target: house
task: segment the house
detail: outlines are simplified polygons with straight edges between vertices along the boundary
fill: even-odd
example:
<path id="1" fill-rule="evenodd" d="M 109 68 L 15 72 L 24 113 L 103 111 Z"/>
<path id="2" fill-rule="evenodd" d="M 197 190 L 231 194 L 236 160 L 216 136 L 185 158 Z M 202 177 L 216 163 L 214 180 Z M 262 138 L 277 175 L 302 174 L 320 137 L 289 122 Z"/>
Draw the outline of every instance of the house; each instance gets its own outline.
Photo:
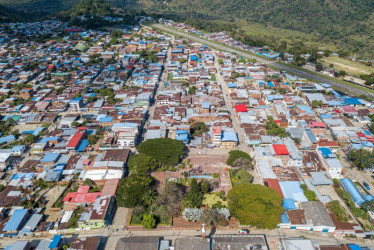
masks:
<path id="1" fill-rule="evenodd" d="M 15 209 L 11 215 L 10 219 L 8 221 L 5 225 L 2 231 L 8 234 L 17 234 L 18 230 L 20 230 L 27 218 L 29 213 L 29 210 L 27 209 Z"/>
<path id="2" fill-rule="evenodd" d="M 21 156 L 26 150 L 26 149 L 25 145 L 17 145 L 15 146 L 11 149 L 11 151 L 12 155 L 17 156 Z"/>
<path id="3" fill-rule="evenodd" d="M 221 144 L 220 147 L 228 149 L 232 149 L 236 148 L 236 147 L 238 143 L 238 139 L 237 134 L 233 131 L 229 131 L 227 130 L 222 132 Z"/>
<path id="4" fill-rule="evenodd" d="M 335 233 L 335 225 L 326 209 L 322 203 L 318 201 L 307 201 L 300 203 L 300 209 L 294 209 L 286 211 L 286 216 L 282 216 L 282 223 L 278 224 L 278 228 L 283 228 L 300 230 L 315 231 L 329 233 Z"/>
<path id="5" fill-rule="evenodd" d="M 97 197 L 95 202 L 93 203 L 92 207 L 89 207 L 83 212 L 78 221 L 78 228 L 101 228 L 111 223 L 114 217 L 115 201 L 114 197 L 110 196 L 104 197 Z"/>
<path id="6" fill-rule="evenodd" d="M 76 192 L 67 193 L 65 197 L 63 198 L 63 202 L 65 202 L 67 206 L 67 209 L 71 209 L 74 210 L 74 208 L 78 206 L 82 206 L 86 205 L 90 203 L 94 203 L 96 200 L 96 198 L 100 196 L 100 192 L 97 192 L 89 193 L 90 186 L 80 186 Z"/>
<path id="7" fill-rule="evenodd" d="M 13 154 L 9 153 L 0 153 L 0 170 L 3 171 L 9 166 L 11 159 L 11 155 Z"/>
<path id="8" fill-rule="evenodd" d="M 93 250 L 103 249 L 105 244 L 100 236 L 94 236 L 92 237 L 85 237 L 77 238 L 72 241 L 70 246 L 69 249 L 74 250 L 92 249 Z"/>

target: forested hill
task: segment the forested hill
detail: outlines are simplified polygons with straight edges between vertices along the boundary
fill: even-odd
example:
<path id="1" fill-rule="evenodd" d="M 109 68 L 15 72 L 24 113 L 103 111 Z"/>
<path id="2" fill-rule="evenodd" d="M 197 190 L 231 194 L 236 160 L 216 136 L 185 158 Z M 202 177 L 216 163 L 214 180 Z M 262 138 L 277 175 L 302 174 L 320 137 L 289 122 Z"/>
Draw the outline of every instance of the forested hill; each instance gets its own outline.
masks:
<path id="1" fill-rule="evenodd" d="M 168 0 L 164 1 L 158 0 L 131 0 L 144 6 L 148 6 L 149 10 L 154 12 L 173 13 L 187 17 L 203 18 L 204 16 L 208 18 L 223 18 L 228 20 L 238 18 L 245 19 L 252 22 L 258 22 L 271 25 L 277 27 L 309 32 L 315 32 L 326 35 L 333 36 L 338 35 L 342 32 L 349 34 L 374 33 L 374 0 L 267 0 Z"/>
<path id="2" fill-rule="evenodd" d="M 300 31 L 312 34 L 319 40 L 327 41 L 334 44 L 337 40 L 341 46 L 349 45 L 349 50 L 355 53 L 355 50 L 363 52 L 370 52 L 374 47 L 374 0 L 104 0 L 109 4 L 129 10 L 143 11 L 153 14 L 161 14 L 182 20 L 189 19 L 212 20 L 226 21 L 230 23 L 239 19 L 253 23 L 254 22 L 275 27 Z M 62 10 L 67 10 L 84 0 L 0 0 L 0 4 L 20 10 L 24 10 L 28 11 L 33 10 L 50 11 L 54 12 Z"/>
<path id="3" fill-rule="evenodd" d="M 218 19 L 233 20 L 238 18 L 282 28 L 292 29 L 307 32 L 314 32 L 332 37 L 336 36 L 340 38 L 343 32 L 345 35 L 360 34 L 374 36 L 374 0 L 104 0 L 112 5 L 149 12 L 175 15 L 186 18 L 190 17 L 202 19 Z M 0 0 L 0 3 L 8 7 L 16 7 L 20 10 L 24 10 L 28 11 L 36 9 L 46 11 L 56 11 L 65 10 L 70 8 L 83 0 L 22 0 L 18 1 L 10 0 Z"/>
<path id="4" fill-rule="evenodd" d="M 18 13 L 12 10 L 1 5 L 0 6 L 0 23 L 9 22 L 17 20 L 19 20 L 20 16 L 18 16 Z"/>

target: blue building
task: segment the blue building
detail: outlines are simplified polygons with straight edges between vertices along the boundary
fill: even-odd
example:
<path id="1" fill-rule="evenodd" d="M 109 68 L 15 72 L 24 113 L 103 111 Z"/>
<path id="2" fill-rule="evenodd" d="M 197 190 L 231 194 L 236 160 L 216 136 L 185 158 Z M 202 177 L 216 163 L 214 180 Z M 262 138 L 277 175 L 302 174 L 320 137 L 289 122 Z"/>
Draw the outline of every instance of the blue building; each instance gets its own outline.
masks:
<path id="1" fill-rule="evenodd" d="M 349 192 L 351 197 L 353 200 L 357 205 L 361 205 L 366 202 L 366 201 L 355 185 L 350 178 L 341 178 L 340 181 L 345 191 Z"/>

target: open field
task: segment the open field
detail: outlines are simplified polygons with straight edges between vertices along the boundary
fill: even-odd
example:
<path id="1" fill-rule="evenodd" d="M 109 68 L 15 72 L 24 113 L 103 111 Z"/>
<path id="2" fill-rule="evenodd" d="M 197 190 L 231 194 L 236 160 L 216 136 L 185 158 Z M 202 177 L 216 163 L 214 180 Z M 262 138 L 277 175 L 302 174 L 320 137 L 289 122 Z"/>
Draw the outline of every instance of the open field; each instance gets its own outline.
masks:
<path id="1" fill-rule="evenodd" d="M 287 41 L 288 45 L 294 42 L 302 42 L 306 45 L 321 50 L 337 50 L 336 46 L 330 43 L 319 41 L 314 35 L 303 32 L 287 29 L 278 28 L 255 23 L 250 23 L 246 21 L 242 20 L 236 20 L 236 22 L 240 28 L 244 30 L 248 35 L 256 36 L 268 39 L 281 40 Z"/>
<path id="2" fill-rule="evenodd" d="M 333 64 L 333 68 L 337 70 L 343 70 L 352 75 L 357 76 L 364 74 L 369 74 L 374 73 L 374 67 L 372 66 L 367 66 L 359 62 L 353 61 L 348 59 L 342 58 L 335 56 L 329 56 L 331 57 L 323 58 L 322 61 L 325 66 L 330 66 L 328 65 Z"/>

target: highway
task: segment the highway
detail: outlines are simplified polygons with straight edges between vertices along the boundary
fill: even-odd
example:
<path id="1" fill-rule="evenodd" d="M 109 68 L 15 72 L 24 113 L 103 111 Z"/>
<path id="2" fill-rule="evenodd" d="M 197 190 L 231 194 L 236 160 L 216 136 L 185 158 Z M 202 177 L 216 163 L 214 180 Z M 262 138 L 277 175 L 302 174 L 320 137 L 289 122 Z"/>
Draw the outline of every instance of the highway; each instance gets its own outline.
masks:
<path id="1" fill-rule="evenodd" d="M 239 49 L 212 41 L 203 38 L 197 37 L 194 35 L 190 35 L 184 32 L 176 30 L 172 28 L 159 24 L 155 24 L 151 26 L 153 27 L 172 34 L 187 38 L 193 41 L 205 44 L 211 47 L 219 50 L 237 54 L 239 56 L 255 59 L 259 62 L 272 66 L 276 67 L 284 71 L 300 76 L 304 78 L 310 79 L 318 83 L 326 83 L 336 87 L 342 90 L 359 95 L 363 94 L 374 98 L 374 94 L 365 90 L 364 90 L 340 83 L 327 78 L 322 75 L 316 75 L 316 72 L 311 72 L 309 73 L 303 70 L 301 70 L 282 64 L 269 60 L 263 58 L 255 55 L 249 52 L 244 52 Z"/>

